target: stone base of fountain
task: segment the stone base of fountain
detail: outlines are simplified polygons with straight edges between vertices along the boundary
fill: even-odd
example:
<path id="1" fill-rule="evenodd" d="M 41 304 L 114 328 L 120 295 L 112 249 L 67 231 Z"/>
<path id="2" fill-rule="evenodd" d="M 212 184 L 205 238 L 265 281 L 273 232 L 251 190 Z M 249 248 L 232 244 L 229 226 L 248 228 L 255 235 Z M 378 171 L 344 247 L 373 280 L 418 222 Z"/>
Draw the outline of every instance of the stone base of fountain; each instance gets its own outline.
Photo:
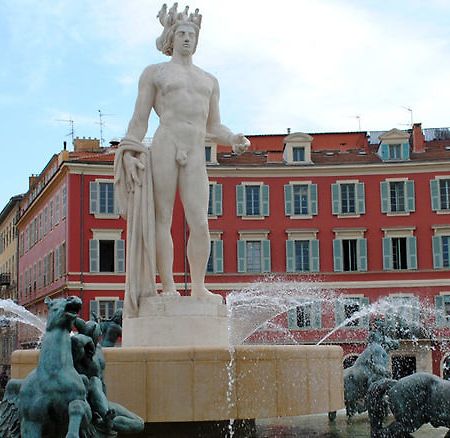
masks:
<path id="1" fill-rule="evenodd" d="M 147 422 L 194 422 L 235 419 L 254 419 L 302 415 L 335 411 L 344 407 L 343 386 L 342 348 L 335 346 L 310 346 L 262 345 L 258 346 L 239 346 L 231 351 L 224 347 L 146 347 L 104 348 L 106 363 L 105 382 L 108 389 L 108 398 L 123 405 L 143 418 Z M 39 351 L 15 351 L 12 357 L 12 378 L 23 378 L 36 366 Z"/>
<path id="2" fill-rule="evenodd" d="M 228 330 L 227 307 L 222 302 L 222 296 L 216 295 L 211 299 L 203 299 L 187 296 L 167 295 L 163 296 L 159 295 L 155 297 L 147 297 L 140 300 L 139 317 L 123 319 L 122 347 L 143 347 L 194 346 L 198 345 L 227 347 L 229 343 L 228 338 Z"/>

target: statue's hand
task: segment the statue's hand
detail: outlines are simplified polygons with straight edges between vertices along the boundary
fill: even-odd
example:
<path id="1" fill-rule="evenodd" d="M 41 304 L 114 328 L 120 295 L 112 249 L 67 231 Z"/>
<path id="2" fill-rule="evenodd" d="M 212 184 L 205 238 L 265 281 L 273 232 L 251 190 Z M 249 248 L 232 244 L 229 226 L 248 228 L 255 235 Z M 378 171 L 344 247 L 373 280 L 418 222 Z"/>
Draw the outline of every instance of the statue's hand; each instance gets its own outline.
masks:
<path id="1" fill-rule="evenodd" d="M 135 184 L 141 186 L 141 180 L 138 174 L 138 170 L 143 170 L 146 168 L 139 159 L 133 156 L 133 154 L 128 151 L 124 153 L 124 164 L 126 171 L 126 181 L 127 189 L 130 193 L 134 191 Z"/>
<path id="2" fill-rule="evenodd" d="M 237 134 L 232 137 L 232 141 L 231 143 L 233 152 L 238 153 L 236 154 L 241 154 L 247 151 L 247 150 L 250 146 L 250 142 L 243 134 L 239 133 L 240 134 Z"/>

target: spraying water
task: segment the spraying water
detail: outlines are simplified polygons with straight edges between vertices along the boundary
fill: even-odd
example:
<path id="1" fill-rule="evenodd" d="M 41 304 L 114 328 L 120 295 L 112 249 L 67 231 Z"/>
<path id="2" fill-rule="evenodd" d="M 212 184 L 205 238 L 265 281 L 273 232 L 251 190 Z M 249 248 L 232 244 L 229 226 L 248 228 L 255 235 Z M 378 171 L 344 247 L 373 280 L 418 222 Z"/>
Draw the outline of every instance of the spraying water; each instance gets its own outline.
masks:
<path id="1" fill-rule="evenodd" d="M 12 322 L 18 322 L 26 324 L 35 328 L 42 334 L 45 332 L 46 325 L 46 321 L 35 315 L 23 307 L 17 304 L 11 299 L 0 299 L 0 307 L 5 313 L 2 318 Z"/>

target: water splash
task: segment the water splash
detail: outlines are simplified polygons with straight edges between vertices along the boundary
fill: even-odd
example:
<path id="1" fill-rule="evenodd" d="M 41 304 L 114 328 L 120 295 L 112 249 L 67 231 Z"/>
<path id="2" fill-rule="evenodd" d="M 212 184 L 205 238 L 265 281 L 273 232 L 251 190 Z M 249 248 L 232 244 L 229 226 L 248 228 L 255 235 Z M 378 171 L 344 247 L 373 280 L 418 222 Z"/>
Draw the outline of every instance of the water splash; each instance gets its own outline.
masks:
<path id="1" fill-rule="evenodd" d="M 7 321 L 13 322 L 17 322 L 21 323 L 26 324 L 35 328 L 42 334 L 45 332 L 46 325 L 46 321 L 35 315 L 23 307 L 24 306 L 19 305 L 10 299 L 0 299 L 0 307 L 5 313 L 0 317 Z"/>

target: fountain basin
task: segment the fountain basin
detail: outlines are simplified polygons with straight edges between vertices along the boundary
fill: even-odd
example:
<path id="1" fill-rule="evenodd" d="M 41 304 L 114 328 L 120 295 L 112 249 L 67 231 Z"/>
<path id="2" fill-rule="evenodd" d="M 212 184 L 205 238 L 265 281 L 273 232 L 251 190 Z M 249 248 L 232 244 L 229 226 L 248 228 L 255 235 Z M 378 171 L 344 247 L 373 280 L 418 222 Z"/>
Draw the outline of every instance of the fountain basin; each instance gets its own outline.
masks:
<path id="1" fill-rule="evenodd" d="M 147 422 L 177 422 L 266 418 L 305 415 L 339 410 L 344 407 L 343 386 L 342 348 L 336 346 L 274 345 L 238 346 L 230 352 L 227 348 L 207 347 L 150 347 L 104 348 L 106 363 L 105 380 L 108 390 L 108 398 L 123 405 L 143 418 Z M 12 378 L 24 378 L 37 364 L 39 351 L 19 350 L 12 354 Z"/>

